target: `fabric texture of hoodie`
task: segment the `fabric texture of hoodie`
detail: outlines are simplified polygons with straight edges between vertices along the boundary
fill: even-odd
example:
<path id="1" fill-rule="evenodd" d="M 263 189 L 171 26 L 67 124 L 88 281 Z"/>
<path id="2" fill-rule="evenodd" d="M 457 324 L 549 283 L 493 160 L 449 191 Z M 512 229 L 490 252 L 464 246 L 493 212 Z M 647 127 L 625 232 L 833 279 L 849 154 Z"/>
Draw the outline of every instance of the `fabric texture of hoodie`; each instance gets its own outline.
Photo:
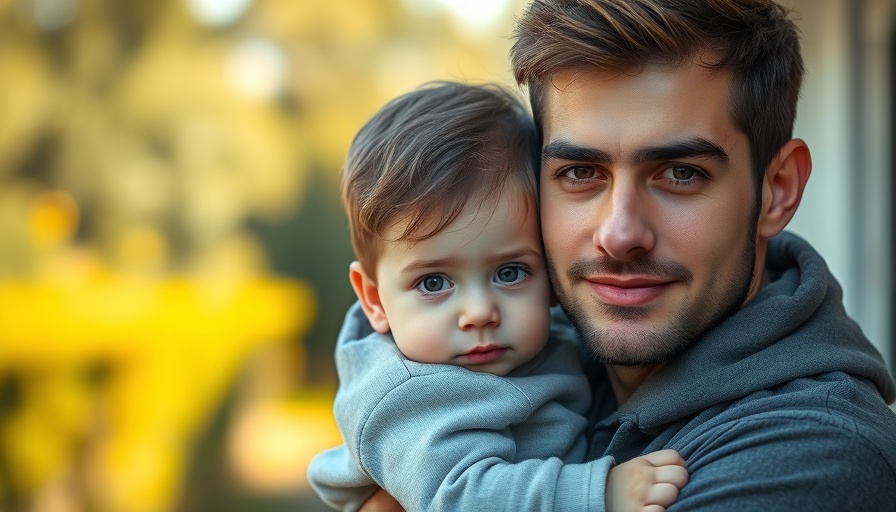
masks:
<path id="1" fill-rule="evenodd" d="M 386 488 L 408 511 L 543 511 L 598 512 L 605 510 L 604 486 L 613 461 L 610 456 L 587 462 L 586 414 L 591 403 L 588 381 L 582 370 L 574 334 L 569 326 L 554 325 L 545 347 L 536 357 L 504 376 L 472 371 L 454 365 L 417 363 L 402 356 L 391 336 L 375 333 L 357 303 L 348 312 L 336 349 L 336 361 L 341 380 L 333 410 L 346 444 L 318 454 L 309 465 L 308 481 L 328 505 L 341 510 L 357 510 L 378 487 Z"/>
<path id="2" fill-rule="evenodd" d="M 625 404 L 618 408 L 601 367 L 592 368 L 593 400 L 590 422 L 591 458 L 612 455 L 620 463 L 643 454 L 665 448 L 677 449 L 688 463 L 690 479 L 669 511 L 740 510 L 773 511 L 891 511 L 896 510 L 896 415 L 887 405 L 896 399 L 896 388 L 881 356 L 843 309 L 841 290 L 820 255 L 798 236 L 785 233 L 769 241 L 766 265 L 768 284 L 743 308 L 700 337 L 698 341 L 641 385 Z"/>

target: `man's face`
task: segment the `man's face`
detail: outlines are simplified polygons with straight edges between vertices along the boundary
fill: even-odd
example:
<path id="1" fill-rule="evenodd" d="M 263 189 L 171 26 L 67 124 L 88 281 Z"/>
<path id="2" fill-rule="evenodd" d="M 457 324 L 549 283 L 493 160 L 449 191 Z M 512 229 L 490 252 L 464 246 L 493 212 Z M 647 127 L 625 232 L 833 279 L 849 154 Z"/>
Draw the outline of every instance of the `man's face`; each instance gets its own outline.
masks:
<path id="1" fill-rule="evenodd" d="M 727 105 L 729 73 L 711 73 L 695 64 L 676 68 L 649 65 L 628 73 L 579 69 L 564 70 L 554 75 L 545 88 L 543 120 L 544 140 L 541 185 L 542 228 L 553 284 L 563 307 L 594 354 L 609 364 L 646 366 L 660 364 L 685 348 L 715 323 L 743 305 L 748 295 L 756 264 L 754 193 L 747 138 L 730 121 Z"/>

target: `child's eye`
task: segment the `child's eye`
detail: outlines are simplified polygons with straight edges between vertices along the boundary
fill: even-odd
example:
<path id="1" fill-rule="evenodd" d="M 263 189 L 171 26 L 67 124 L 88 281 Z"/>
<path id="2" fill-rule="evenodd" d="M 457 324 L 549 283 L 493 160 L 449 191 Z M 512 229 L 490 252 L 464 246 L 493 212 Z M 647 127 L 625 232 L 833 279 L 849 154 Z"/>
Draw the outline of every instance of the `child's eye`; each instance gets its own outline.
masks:
<path id="1" fill-rule="evenodd" d="M 416 287 L 419 291 L 426 293 L 435 293 L 449 289 L 452 287 L 452 283 L 444 275 L 426 275 L 418 283 Z"/>
<path id="2" fill-rule="evenodd" d="M 498 269 L 494 277 L 494 282 L 503 285 L 513 285 L 523 281 L 529 274 L 528 270 L 517 264 L 505 265 Z"/>

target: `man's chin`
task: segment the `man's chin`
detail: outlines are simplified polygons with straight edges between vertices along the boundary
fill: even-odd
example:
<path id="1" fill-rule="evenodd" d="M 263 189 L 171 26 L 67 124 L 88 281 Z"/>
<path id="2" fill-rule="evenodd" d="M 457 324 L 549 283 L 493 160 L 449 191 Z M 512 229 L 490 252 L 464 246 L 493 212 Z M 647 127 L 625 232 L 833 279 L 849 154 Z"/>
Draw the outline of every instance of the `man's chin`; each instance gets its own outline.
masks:
<path id="1" fill-rule="evenodd" d="M 584 314 L 567 310 L 567 315 L 575 327 L 580 341 L 588 354 L 598 361 L 610 365 L 633 367 L 644 367 L 660 365 L 668 362 L 695 342 L 695 335 L 675 325 L 656 326 L 644 325 L 635 321 L 639 315 L 635 311 L 625 315 L 616 315 L 605 323 L 618 325 L 610 327 L 600 327 L 592 324 Z"/>

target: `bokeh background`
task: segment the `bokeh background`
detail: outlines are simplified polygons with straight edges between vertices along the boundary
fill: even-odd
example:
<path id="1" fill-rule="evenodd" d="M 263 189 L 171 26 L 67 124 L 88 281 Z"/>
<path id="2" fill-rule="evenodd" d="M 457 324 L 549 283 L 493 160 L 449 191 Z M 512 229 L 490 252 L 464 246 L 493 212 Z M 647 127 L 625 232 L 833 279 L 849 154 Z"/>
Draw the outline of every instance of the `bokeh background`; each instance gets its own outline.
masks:
<path id="1" fill-rule="evenodd" d="M 507 60 L 514 17 L 525 9 L 525 0 L 0 0 L 0 512 L 324 510 L 305 482 L 304 472 L 313 453 L 341 442 L 330 413 L 337 382 L 331 356 L 342 315 L 354 298 L 346 278 L 352 255 L 337 190 L 339 167 L 355 131 L 387 100 L 434 78 L 512 83 Z M 892 139 L 893 0 L 792 0 L 803 35 L 808 74 L 796 130 L 813 148 L 815 168 L 804 203 L 791 227 L 818 247 L 844 286 L 847 307 L 892 365 L 893 270 Z"/>

